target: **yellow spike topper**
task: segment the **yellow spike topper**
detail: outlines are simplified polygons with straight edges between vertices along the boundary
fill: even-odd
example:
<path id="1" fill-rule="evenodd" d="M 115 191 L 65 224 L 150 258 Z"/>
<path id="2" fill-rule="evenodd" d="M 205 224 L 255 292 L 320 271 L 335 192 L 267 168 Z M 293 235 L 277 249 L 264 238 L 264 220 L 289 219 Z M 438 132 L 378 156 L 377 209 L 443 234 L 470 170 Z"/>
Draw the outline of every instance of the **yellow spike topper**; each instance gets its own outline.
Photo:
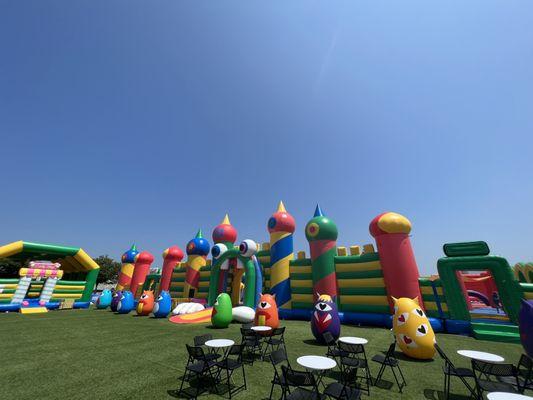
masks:
<path id="1" fill-rule="evenodd" d="M 434 332 L 427 317 L 418 303 L 417 299 L 403 298 L 397 299 L 393 297 L 394 302 L 393 331 L 397 342 L 403 353 L 410 357 L 420 359 L 429 359 L 433 358 L 435 351 L 434 345 L 436 342 Z"/>

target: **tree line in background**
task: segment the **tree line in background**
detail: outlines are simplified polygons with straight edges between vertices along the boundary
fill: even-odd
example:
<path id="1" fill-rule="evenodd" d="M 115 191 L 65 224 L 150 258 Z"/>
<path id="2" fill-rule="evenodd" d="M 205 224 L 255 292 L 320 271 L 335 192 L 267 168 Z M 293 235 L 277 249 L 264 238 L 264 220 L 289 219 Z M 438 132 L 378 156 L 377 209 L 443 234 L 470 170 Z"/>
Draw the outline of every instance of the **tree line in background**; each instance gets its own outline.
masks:
<path id="1" fill-rule="evenodd" d="M 100 267 L 97 283 L 105 283 L 107 282 L 116 283 L 118 278 L 118 274 L 122 264 L 116 261 L 107 255 L 102 255 L 93 259 Z M 9 259 L 0 259 L 0 278 L 11 278 L 18 277 L 18 272 L 22 265 L 18 262 L 13 261 Z"/>

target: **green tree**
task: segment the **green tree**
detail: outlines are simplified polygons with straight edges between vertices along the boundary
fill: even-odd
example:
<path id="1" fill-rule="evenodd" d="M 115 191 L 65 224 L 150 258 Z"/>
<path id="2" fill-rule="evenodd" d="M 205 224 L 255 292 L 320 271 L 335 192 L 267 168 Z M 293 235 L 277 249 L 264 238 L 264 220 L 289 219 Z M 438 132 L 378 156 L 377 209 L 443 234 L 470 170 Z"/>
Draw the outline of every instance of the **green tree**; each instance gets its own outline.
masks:
<path id="1" fill-rule="evenodd" d="M 20 262 L 13 261 L 7 258 L 3 258 L 5 259 L 0 259 L 0 278 L 18 278 L 18 272 L 19 270 L 22 266 Z"/>
<path id="2" fill-rule="evenodd" d="M 110 282 L 116 283 L 118 279 L 118 274 L 122 265 L 107 255 L 101 255 L 93 260 L 100 266 L 100 271 L 98 276 L 97 283 L 101 283 Z"/>

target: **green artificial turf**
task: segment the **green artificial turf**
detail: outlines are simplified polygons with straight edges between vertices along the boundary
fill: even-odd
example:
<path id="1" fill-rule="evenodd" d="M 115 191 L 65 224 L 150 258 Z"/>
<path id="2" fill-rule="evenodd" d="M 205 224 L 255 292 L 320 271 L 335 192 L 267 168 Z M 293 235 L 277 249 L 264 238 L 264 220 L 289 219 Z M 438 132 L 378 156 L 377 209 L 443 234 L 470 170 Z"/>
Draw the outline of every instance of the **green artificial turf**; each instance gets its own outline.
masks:
<path id="1" fill-rule="evenodd" d="M 194 325 L 176 325 L 165 320 L 131 315 L 116 315 L 109 311 L 91 309 L 55 311 L 40 315 L 0 314 L 1 371 L 0 376 L 0 399 L 173 399 L 186 361 L 185 343 L 191 343 L 194 335 L 210 333 L 216 338 L 229 338 L 238 341 L 240 337 L 239 324 L 233 324 L 226 330 L 212 330 L 206 324 Z M 370 399 L 437 399 L 443 397 L 436 392 L 442 391 L 443 379 L 441 369 L 443 362 L 437 356 L 435 360 L 424 362 L 401 358 L 401 367 L 409 384 L 400 395 L 396 386 L 389 390 L 372 387 Z M 520 345 L 480 341 L 467 337 L 439 333 L 437 341 L 456 365 L 468 367 L 469 361 L 455 353 L 459 349 L 489 351 L 505 357 L 506 361 L 517 363 L 522 350 Z M 297 356 L 312 354 L 323 355 L 326 348 L 315 344 L 307 322 L 281 321 L 286 328 L 286 340 L 289 357 L 295 368 Z M 239 393 L 236 398 L 261 400 L 268 397 L 273 372 L 270 363 L 257 361 L 251 366 L 247 365 L 248 391 Z M 343 326 L 341 334 L 368 338 L 369 342 L 365 347 L 369 357 L 387 348 L 393 337 L 388 329 Z M 452 393 L 466 394 L 460 381 L 452 380 Z M 371 365 L 373 375 L 377 374 L 377 365 Z M 222 398 L 215 395 L 203 395 L 202 398 Z M 393 377 L 387 372 L 384 379 L 391 381 Z"/>

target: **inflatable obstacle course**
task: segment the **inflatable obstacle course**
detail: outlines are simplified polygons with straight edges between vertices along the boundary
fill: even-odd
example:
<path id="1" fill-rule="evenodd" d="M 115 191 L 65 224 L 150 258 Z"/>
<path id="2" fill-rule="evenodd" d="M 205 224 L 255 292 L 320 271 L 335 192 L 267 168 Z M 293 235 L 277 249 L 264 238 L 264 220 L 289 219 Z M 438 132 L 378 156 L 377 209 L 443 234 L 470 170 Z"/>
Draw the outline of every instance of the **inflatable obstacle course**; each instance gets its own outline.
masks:
<path id="1" fill-rule="evenodd" d="M 21 264 L 19 272 L 19 279 L 0 279 L 0 311 L 19 311 L 27 313 L 45 312 L 50 309 L 56 309 L 60 307 L 60 303 L 66 300 L 74 300 L 73 308 L 88 308 L 92 292 L 95 285 L 99 270 L 99 266 L 81 248 L 61 246 L 19 241 L 0 247 L 0 258 L 6 258 Z"/>
<path id="2" fill-rule="evenodd" d="M 212 235 L 214 245 L 208 258 L 210 245 L 199 230 L 186 246 L 187 259 L 183 262 L 179 257 L 166 264 L 172 270 L 168 287 L 174 306 L 185 314 L 173 316 L 171 320 L 178 323 L 204 323 L 210 321 L 210 308 L 200 310 L 204 305 L 211 308 L 219 294 L 228 293 L 234 308 L 242 306 L 256 309 L 260 294 L 274 293 L 280 319 L 298 319 L 311 320 L 319 296 L 329 296 L 335 303 L 341 323 L 392 327 L 393 298 L 406 298 L 417 301 L 435 332 L 443 331 L 493 340 L 516 341 L 519 306 L 521 299 L 533 299 L 533 285 L 530 281 L 530 264 L 521 264 L 511 268 L 505 258 L 491 255 L 488 245 L 484 242 L 449 243 L 443 246 L 445 256 L 438 261 L 439 276 L 420 277 L 410 237 L 412 229 L 411 222 L 405 217 L 395 212 L 384 212 L 370 221 L 369 232 L 376 242 L 362 245 L 337 246 L 338 231 L 334 222 L 318 205 L 312 217 L 302 229 L 309 243 L 309 256 L 303 251 L 294 252 L 293 235 L 297 233 L 295 220 L 280 201 L 277 209 L 266 222 L 270 241 L 259 244 L 247 238 L 237 246 L 237 231 L 226 215 L 221 223 L 214 228 Z"/>

